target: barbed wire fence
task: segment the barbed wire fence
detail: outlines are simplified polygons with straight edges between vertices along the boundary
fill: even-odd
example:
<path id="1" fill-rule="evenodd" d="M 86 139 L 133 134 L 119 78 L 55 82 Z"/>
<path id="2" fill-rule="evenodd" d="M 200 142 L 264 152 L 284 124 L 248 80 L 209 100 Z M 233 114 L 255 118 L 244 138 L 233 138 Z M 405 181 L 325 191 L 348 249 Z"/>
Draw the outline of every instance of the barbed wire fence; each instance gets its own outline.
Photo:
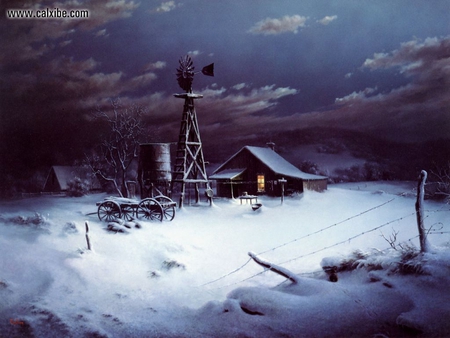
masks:
<path id="1" fill-rule="evenodd" d="M 412 212 L 403 216 L 381 224 L 345 239 L 323 247 L 275 264 L 280 265 L 287 264 L 292 262 L 318 253 L 349 242 L 357 238 L 368 234 L 392 224 L 416 215 L 416 212 Z M 258 253 L 257 255 L 262 255 L 297 242 L 328 230 L 356 218 L 360 217 L 365 214 L 378 209 L 394 201 L 397 198 L 395 197 L 387 201 L 371 208 L 365 210 L 348 218 L 307 234 Z M 249 258 L 245 263 L 233 270 L 215 279 L 200 285 L 197 287 L 202 287 L 213 284 L 237 273 L 250 263 L 253 259 Z M 443 225 L 441 222 L 437 222 L 429 226 L 427 233 L 429 235 L 450 233 L 449 231 L 439 231 L 443 229 Z M 235 282 L 214 288 L 215 289 L 221 289 L 239 284 L 254 278 L 266 272 L 265 270 L 260 271 L 260 272 Z M 425 218 L 429 218 L 432 213 L 441 212 L 450 212 L 448 205 L 444 205 L 440 209 L 434 210 L 427 209 Z M 419 235 L 417 235 L 405 240 L 411 243 L 415 239 L 419 237 Z M 309 275 L 317 272 L 309 272 L 307 273 L 303 273 L 300 275 Z M 440 229 L 433 228 L 438 224 L 442 225 Z M 391 248 L 390 246 L 380 251 L 385 251 Z"/>

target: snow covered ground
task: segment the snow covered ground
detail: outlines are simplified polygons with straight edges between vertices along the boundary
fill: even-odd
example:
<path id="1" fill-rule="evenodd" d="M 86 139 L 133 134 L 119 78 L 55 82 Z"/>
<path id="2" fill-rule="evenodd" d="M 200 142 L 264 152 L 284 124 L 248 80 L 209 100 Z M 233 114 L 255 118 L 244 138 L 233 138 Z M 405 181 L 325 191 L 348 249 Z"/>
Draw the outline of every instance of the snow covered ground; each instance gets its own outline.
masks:
<path id="1" fill-rule="evenodd" d="M 282 206 L 279 199 L 260 197 L 262 207 L 256 211 L 238 200 L 216 199 L 213 208 L 205 204 L 180 210 L 172 222 L 141 222 L 143 228 L 132 228 L 123 233 L 109 233 L 95 215 L 86 215 L 96 211 L 95 202 L 102 200 L 106 195 L 92 195 L 80 198 L 42 197 L 0 203 L 0 337 L 345 337 L 450 336 L 450 205 L 427 201 L 425 225 L 432 228 L 429 237 L 434 251 L 418 257 L 407 247 L 418 244 L 414 204 L 415 183 L 357 183 L 330 186 L 325 193 L 306 192 L 302 197 L 286 198 Z M 249 251 L 296 274 L 299 280 L 293 283 L 255 263 L 248 255 Z M 321 266 L 336 265 L 338 281 L 331 283 Z M 92 251 L 87 250 L 84 222 L 89 221 Z M 396 233 L 395 250 L 387 243 Z"/>

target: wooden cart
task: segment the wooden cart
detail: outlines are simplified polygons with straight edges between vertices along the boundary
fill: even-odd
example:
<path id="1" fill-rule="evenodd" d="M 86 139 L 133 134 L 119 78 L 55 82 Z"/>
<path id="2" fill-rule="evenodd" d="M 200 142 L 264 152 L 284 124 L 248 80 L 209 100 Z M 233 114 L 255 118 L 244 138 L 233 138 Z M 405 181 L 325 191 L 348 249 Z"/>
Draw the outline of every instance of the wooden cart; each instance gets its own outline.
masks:
<path id="1" fill-rule="evenodd" d="M 152 198 L 146 198 L 140 201 L 132 199 L 117 197 L 108 197 L 103 201 L 95 203 L 98 207 L 98 216 L 101 221 L 109 222 L 120 218 L 129 221 L 135 218 L 145 220 L 159 221 L 161 222 L 164 220 L 171 221 L 175 218 L 176 202 L 164 195 L 160 195 Z"/>

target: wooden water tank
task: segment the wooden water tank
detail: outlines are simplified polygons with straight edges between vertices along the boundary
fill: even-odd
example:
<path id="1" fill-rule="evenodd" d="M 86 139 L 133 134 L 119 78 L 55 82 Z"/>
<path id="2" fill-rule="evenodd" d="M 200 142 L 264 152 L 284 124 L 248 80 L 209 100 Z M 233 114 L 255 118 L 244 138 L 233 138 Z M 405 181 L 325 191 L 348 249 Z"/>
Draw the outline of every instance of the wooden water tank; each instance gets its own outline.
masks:
<path id="1" fill-rule="evenodd" d="M 170 143 L 149 143 L 140 145 L 138 175 L 141 188 L 141 198 L 152 197 L 155 193 L 150 190 L 155 188 L 161 191 L 161 193 L 166 194 L 172 178 L 171 170 L 170 149 Z"/>

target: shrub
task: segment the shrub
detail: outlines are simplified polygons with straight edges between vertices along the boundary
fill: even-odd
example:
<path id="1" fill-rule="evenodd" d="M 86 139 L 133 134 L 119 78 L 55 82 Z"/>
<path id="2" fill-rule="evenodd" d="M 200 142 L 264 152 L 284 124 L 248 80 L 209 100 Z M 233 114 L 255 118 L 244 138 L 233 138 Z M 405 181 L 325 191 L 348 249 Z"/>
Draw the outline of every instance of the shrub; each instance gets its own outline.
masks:
<path id="1" fill-rule="evenodd" d="M 89 182 L 86 180 L 82 180 L 78 177 L 75 177 L 75 178 L 69 181 L 68 184 L 67 192 L 67 196 L 74 197 L 80 197 L 86 195 L 89 191 Z"/>

